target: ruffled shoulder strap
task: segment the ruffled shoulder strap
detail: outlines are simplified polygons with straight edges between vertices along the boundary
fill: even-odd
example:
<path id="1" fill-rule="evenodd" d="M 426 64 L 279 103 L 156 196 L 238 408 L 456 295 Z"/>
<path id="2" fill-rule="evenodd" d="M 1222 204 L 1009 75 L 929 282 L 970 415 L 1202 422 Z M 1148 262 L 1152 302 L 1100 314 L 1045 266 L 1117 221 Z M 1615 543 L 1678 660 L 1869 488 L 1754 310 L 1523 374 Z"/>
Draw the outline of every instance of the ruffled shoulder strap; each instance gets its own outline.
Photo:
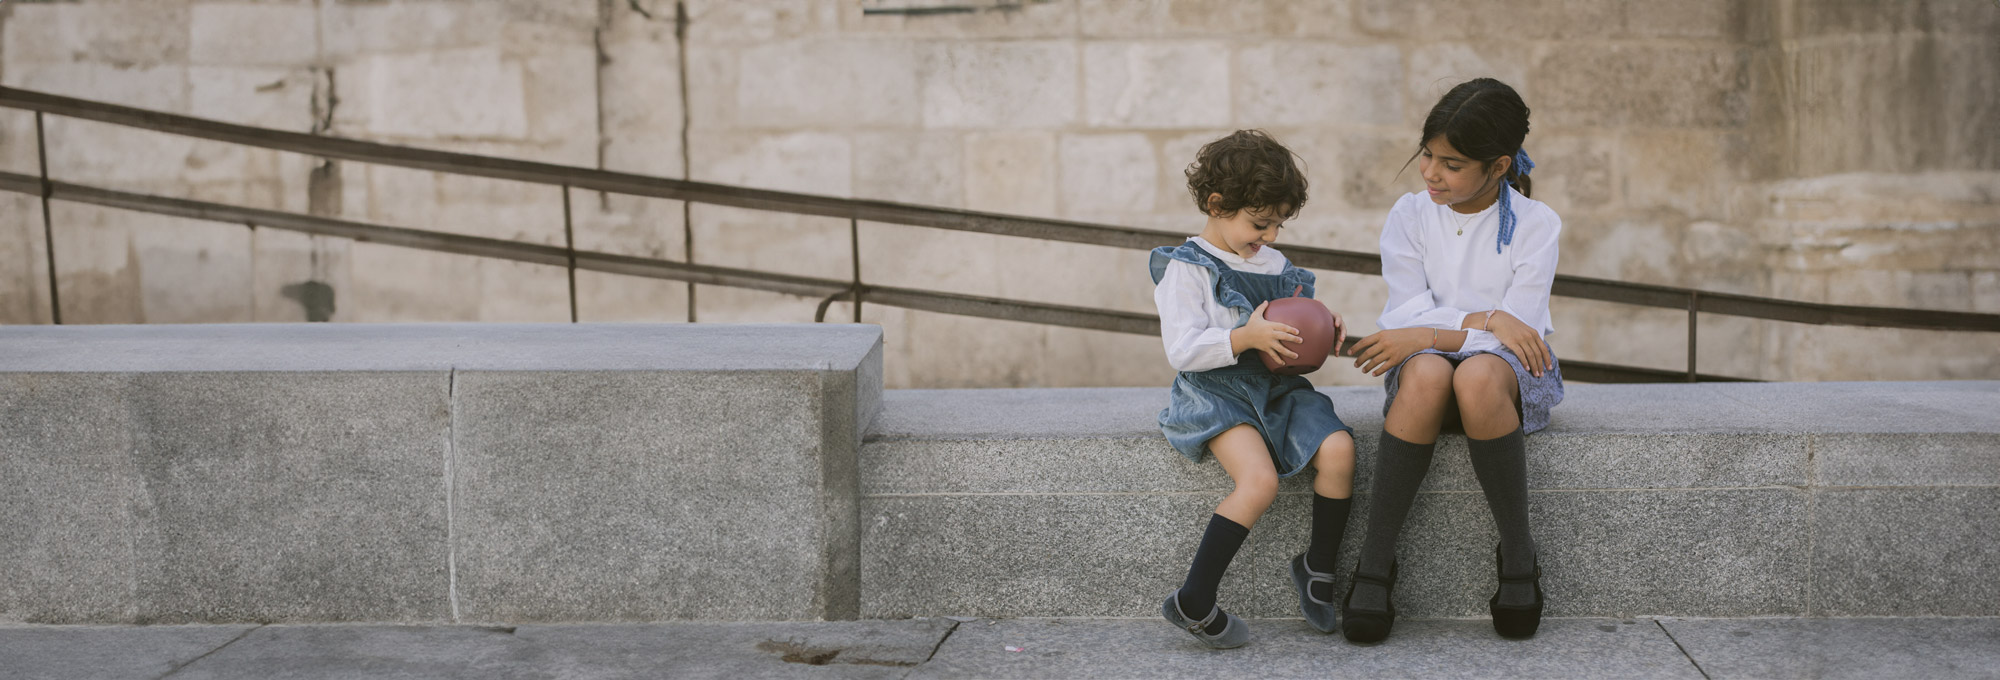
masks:
<path id="1" fill-rule="evenodd" d="M 1301 296 L 1309 298 L 1316 298 L 1316 276 L 1312 271 L 1297 267 L 1287 262 L 1285 268 L 1280 274 L 1287 297 L 1291 295 L 1291 291 L 1302 286 Z"/>
<path id="2" fill-rule="evenodd" d="M 1246 323 L 1254 308 L 1242 293 L 1232 288 L 1222 285 L 1222 269 L 1227 268 L 1191 240 L 1178 246 L 1164 246 L 1153 249 L 1150 255 L 1150 271 L 1153 282 L 1157 285 L 1163 277 L 1168 264 L 1172 261 L 1181 261 L 1208 270 L 1211 280 L 1211 293 L 1220 305 L 1238 312 L 1238 327 Z M 1301 270 L 1308 278 L 1312 273 Z M 1310 278 L 1307 283 L 1310 289 Z"/>

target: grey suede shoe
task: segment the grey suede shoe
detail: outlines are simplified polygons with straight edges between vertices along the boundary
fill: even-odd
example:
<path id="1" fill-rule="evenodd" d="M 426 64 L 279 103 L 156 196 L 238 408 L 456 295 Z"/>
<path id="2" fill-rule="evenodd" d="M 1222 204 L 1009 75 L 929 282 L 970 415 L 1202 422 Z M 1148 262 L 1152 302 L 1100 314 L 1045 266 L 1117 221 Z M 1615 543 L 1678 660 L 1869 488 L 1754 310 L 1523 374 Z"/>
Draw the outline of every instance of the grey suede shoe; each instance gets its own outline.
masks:
<path id="1" fill-rule="evenodd" d="M 1249 631 L 1244 621 L 1223 611 L 1219 606 L 1214 607 L 1208 616 L 1199 621 L 1192 620 L 1181 611 L 1178 604 L 1178 589 L 1163 602 L 1161 610 L 1164 618 L 1177 627 L 1188 632 L 1205 645 L 1212 648 L 1225 649 L 1240 647 L 1249 641 Z M 1205 630 L 1206 626 L 1213 622 L 1217 616 L 1225 617 L 1226 623 L 1221 633 L 1210 635 Z"/>
<path id="2" fill-rule="evenodd" d="M 1313 571 L 1307 564 L 1305 556 L 1303 552 L 1290 561 L 1290 572 L 1293 583 L 1299 594 L 1301 611 L 1308 623 L 1316 630 L 1322 633 L 1333 633 L 1339 629 L 1339 608 L 1336 603 L 1320 600 L 1311 594 L 1311 584 L 1318 582 L 1333 584 L 1335 579 L 1333 574 Z"/>

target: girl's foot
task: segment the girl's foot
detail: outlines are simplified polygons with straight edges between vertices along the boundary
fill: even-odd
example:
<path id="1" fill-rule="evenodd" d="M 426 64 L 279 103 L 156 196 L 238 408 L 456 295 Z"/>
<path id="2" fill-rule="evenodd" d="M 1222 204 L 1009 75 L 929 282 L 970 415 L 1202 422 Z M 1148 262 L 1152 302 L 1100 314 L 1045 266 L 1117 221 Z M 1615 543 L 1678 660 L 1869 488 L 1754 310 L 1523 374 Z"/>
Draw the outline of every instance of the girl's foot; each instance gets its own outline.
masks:
<path id="1" fill-rule="evenodd" d="M 1539 581 L 1541 574 L 1537 558 L 1530 575 L 1509 577 L 1505 573 L 1500 547 L 1496 545 L 1496 572 L 1502 591 L 1510 584 L 1521 585 L 1531 585 L 1533 589 L 1533 599 L 1531 603 L 1519 604 L 1503 604 L 1498 590 L 1488 604 L 1495 631 L 1503 637 L 1511 639 L 1524 639 L 1532 636 L 1537 632 L 1545 600 Z"/>
<path id="2" fill-rule="evenodd" d="M 1309 566 L 1305 554 L 1300 554 L 1290 561 L 1290 572 L 1293 583 L 1299 594 L 1302 614 L 1312 627 L 1322 633 L 1332 633 L 1339 629 L 1339 609 L 1335 603 L 1321 599 L 1313 594 L 1314 587 L 1320 583 L 1333 584 L 1334 574 L 1314 571 Z"/>
<path id="3" fill-rule="evenodd" d="M 1354 574 L 1354 579 L 1343 605 L 1344 624 L 1341 631 L 1349 641 L 1360 643 L 1375 643 L 1387 638 L 1391 630 L 1395 617 L 1395 609 L 1392 596 L 1393 587 L 1397 577 L 1398 564 L 1392 563 L 1389 575 L 1385 578 L 1364 573 L 1357 568 Z M 1356 590 L 1379 589 L 1379 600 L 1374 593 L 1364 593 L 1364 601 L 1380 601 L 1383 607 L 1355 607 Z"/>
<path id="4" fill-rule="evenodd" d="M 1249 642 L 1248 626 L 1240 619 L 1221 610 L 1219 606 L 1212 607 L 1206 616 L 1198 620 L 1193 619 L 1180 610 L 1177 591 L 1164 600 L 1161 610 L 1163 617 L 1171 623 L 1192 635 L 1203 644 L 1211 648 L 1226 649 L 1239 647 Z M 1207 632 L 1218 622 L 1222 624 L 1220 629 L 1214 633 Z"/>

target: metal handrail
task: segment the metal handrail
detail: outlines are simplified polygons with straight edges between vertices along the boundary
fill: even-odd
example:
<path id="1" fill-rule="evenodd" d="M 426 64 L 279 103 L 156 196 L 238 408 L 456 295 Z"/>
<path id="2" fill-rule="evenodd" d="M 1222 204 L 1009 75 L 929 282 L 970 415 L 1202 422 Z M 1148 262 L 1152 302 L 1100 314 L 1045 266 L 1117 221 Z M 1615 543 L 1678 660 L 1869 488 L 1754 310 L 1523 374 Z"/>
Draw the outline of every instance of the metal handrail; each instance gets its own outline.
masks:
<path id="1" fill-rule="evenodd" d="M 572 188 L 764 210 L 888 223 L 1125 248 L 1149 248 L 1181 242 L 1184 236 L 1154 230 L 752 188 L 452 152 L 430 150 L 240 125 L 0 86 L 0 107 L 36 111 L 38 131 L 44 113 L 193 137 L 324 157 L 562 187 L 565 193 Z M 1689 311 L 1689 362 L 1682 379 L 1722 379 L 1696 373 L 1696 313 L 1701 312 L 1799 323 L 1988 332 L 2000 332 L 2000 314 L 1823 304 L 1573 276 L 1557 275 L 1552 295 Z M 167 206 L 166 199 L 50 182 L 44 166 L 42 178 L 9 174 L 1 184 L 9 191 L 40 194 L 45 202 L 62 192 L 64 200 L 115 200 L 128 209 Z M 1297 265 L 1314 269 L 1380 275 L 1379 256 L 1369 253 L 1291 245 L 1286 254 Z M 883 302 L 884 288 L 861 285 L 857 236 L 855 278 L 827 296 Z M 583 269 L 592 256 L 623 257 L 561 249 L 565 253 L 559 265 Z M 306 216 L 259 210 L 268 227 L 287 220 L 298 226 Z M 411 243 L 449 234 L 403 229 Z M 655 264 L 687 268 L 683 274 L 718 268 L 651 260 Z M 207 215 L 245 209 L 215 204 L 200 204 Z M 500 252 L 509 241 L 486 239 L 482 252 Z M 743 269 L 706 282 L 743 281 Z M 1098 314 L 1123 312 L 1086 310 Z"/>

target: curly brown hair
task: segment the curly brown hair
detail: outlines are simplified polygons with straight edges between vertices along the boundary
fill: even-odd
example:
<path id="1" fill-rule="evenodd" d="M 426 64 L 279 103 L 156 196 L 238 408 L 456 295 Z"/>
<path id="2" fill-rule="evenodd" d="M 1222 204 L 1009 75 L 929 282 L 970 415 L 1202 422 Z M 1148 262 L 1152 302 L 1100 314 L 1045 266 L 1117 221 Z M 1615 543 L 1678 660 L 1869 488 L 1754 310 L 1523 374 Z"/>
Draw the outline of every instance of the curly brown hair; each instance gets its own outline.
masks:
<path id="1" fill-rule="evenodd" d="M 1185 169 L 1189 192 L 1197 208 L 1205 215 L 1209 214 L 1209 196 L 1213 194 L 1221 196 L 1216 206 L 1222 216 L 1232 215 L 1243 208 L 1268 209 L 1287 208 L 1286 218 L 1296 216 L 1307 200 L 1307 180 L 1295 159 L 1297 155 L 1264 132 L 1254 130 L 1240 130 L 1205 145 L 1199 150 L 1196 160 Z"/>

